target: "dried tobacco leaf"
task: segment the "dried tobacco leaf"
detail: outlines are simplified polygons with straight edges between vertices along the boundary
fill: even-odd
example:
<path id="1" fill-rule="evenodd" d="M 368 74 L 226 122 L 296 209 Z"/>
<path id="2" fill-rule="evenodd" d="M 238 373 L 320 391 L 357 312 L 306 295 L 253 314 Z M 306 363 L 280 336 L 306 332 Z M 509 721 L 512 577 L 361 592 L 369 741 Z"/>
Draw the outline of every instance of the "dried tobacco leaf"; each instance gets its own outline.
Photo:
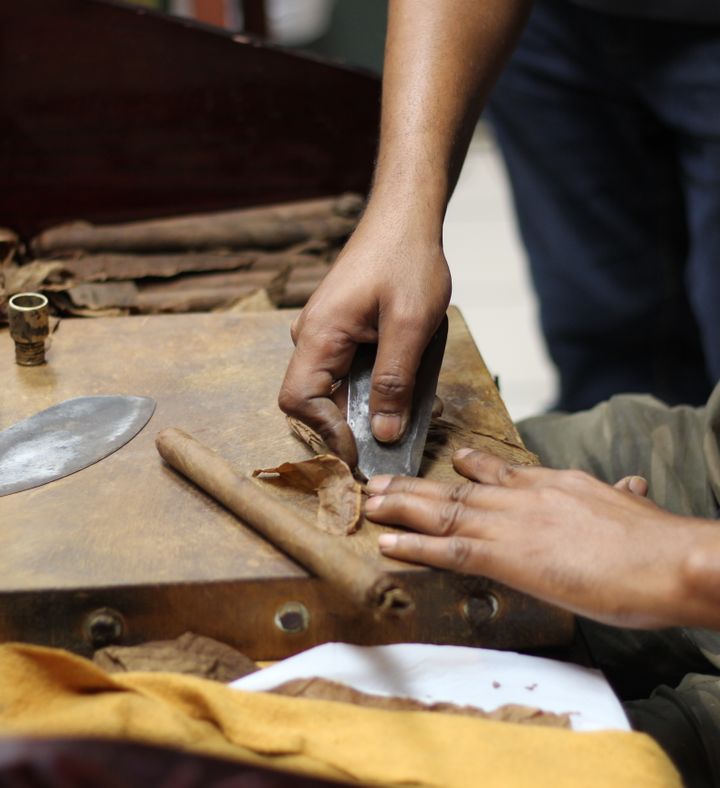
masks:
<path id="1" fill-rule="evenodd" d="M 265 288 L 260 288 L 249 295 L 238 299 L 238 300 L 224 307 L 216 309 L 215 311 L 227 313 L 263 312 L 270 311 L 274 311 L 276 307 Z"/>
<path id="2" fill-rule="evenodd" d="M 258 667 L 251 659 L 235 649 L 219 641 L 187 631 L 181 636 L 173 640 L 153 641 L 134 646 L 109 646 L 96 651 L 93 656 L 93 662 L 109 673 L 140 671 L 151 672 L 172 672 L 195 676 L 225 683 L 232 681 L 257 671 Z"/>
<path id="3" fill-rule="evenodd" d="M 46 229 L 32 241 L 32 249 L 38 255 L 78 251 L 119 253 L 193 251 L 220 249 L 277 249 L 313 240 L 336 241 L 346 238 L 355 229 L 363 199 L 358 195 L 344 196 L 204 214 L 187 215 L 106 225 L 77 221 Z"/>
<path id="4" fill-rule="evenodd" d="M 21 265 L 11 264 L 4 266 L 0 273 L 0 290 L 8 297 L 16 293 L 41 290 L 49 279 L 63 276 L 65 272 L 62 263 L 56 262 L 32 262 Z"/>
<path id="5" fill-rule="evenodd" d="M 443 418 L 432 418 L 425 450 L 427 460 L 447 460 L 447 465 L 452 469 L 451 459 L 454 452 L 461 448 L 470 448 L 487 452 L 514 464 L 527 465 L 539 465 L 539 460 L 537 456 L 521 445 L 508 441 L 502 440 L 495 436 L 473 429 Z"/>
<path id="6" fill-rule="evenodd" d="M 20 245 L 20 240 L 17 234 L 8 228 L 0 227 L 0 269 L 11 262 L 16 252 Z"/>
<path id="7" fill-rule="evenodd" d="M 346 685 L 317 677 L 289 680 L 269 691 L 281 695 L 349 703 L 360 706 L 388 710 L 421 711 L 430 711 L 469 716 L 499 721 L 570 729 L 570 713 L 559 714 L 517 704 L 506 704 L 490 712 L 471 706 L 461 706 L 447 702 L 425 703 L 411 698 L 392 696 L 382 696 L 362 692 Z"/>
<path id="8" fill-rule="evenodd" d="M 301 421 L 292 417 L 286 417 L 291 430 L 301 441 L 317 454 L 327 454 L 329 451 L 327 446 L 317 433 Z"/>
<path id="9" fill-rule="evenodd" d="M 287 462 L 272 468 L 257 469 L 253 471 L 253 477 L 272 474 L 279 476 L 298 489 L 308 492 L 317 492 L 319 500 L 317 524 L 320 529 L 334 535 L 345 535 L 355 532 L 359 527 L 361 519 L 361 487 L 355 480 L 347 464 L 333 455 L 323 454 L 306 461 L 296 462 Z"/>

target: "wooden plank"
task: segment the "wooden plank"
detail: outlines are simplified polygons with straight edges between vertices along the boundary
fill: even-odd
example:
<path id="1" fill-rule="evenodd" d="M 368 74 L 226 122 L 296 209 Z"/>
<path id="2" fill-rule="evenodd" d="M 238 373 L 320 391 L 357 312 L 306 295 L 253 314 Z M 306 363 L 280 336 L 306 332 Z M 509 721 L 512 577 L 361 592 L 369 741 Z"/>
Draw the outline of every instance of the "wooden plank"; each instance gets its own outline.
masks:
<path id="1" fill-rule="evenodd" d="M 254 656 L 271 659 L 333 637 L 371 642 L 411 639 L 444 642 L 476 642 L 513 647 L 559 643 L 568 638 L 572 623 L 568 615 L 479 579 L 464 578 L 383 559 L 390 568 L 406 576 L 420 600 L 415 618 L 400 625 L 380 624 L 344 608 L 319 582 L 162 463 L 154 447 L 154 435 L 167 426 L 181 427 L 234 463 L 243 472 L 309 456 L 308 450 L 291 434 L 275 400 L 291 349 L 289 329 L 293 311 L 238 315 L 206 314 L 63 321 L 53 339 L 46 366 L 22 368 L 14 365 L 12 343 L 6 330 L 0 334 L 3 427 L 70 397 L 94 394 L 129 394 L 155 397 L 158 409 L 146 428 L 122 450 L 81 472 L 48 485 L 0 499 L 0 638 L 17 637 L 83 649 L 82 619 L 96 606 L 121 606 L 123 617 L 133 619 L 123 638 L 126 642 L 179 633 L 188 627 L 240 645 Z M 447 415 L 520 448 L 520 439 L 459 313 L 451 309 L 450 332 L 439 392 L 446 402 Z M 311 610 L 313 626 L 299 636 L 290 637 L 272 625 L 278 605 L 301 597 Z M 470 598 L 480 598 L 490 588 L 503 613 L 479 628 L 461 610 Z M 347 542 L 362 555 L 378 557 L 376 542 L 382 527 L 366 522 Z M 423 473 L 431 478 L 448 478 L 448 455 L 425 462 Z M 276 492 L 313 515 L 315 503 L 311 496 L 277 488 Z"/>

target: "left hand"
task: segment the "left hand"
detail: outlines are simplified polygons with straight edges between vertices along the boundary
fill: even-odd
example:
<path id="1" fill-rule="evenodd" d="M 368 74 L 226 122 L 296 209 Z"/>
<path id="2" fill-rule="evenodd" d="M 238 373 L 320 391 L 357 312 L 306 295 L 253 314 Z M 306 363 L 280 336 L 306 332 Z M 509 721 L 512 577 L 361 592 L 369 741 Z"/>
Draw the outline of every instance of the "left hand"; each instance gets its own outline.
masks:
<path id="1" fill-rule="evenodd" d="M 514 466 L 494 456 L 461 449 L 453 459 L 456 470 L 478 483 L 443 484 L 427 480 L 382 476 L 370 480 L 366 515 L 376 522 L 406 526 L 420 533 L 383 534 L 379 541 L 381 552 L 390 557 L 471 574 L 481 574 L 572 611 L 610 624 L 648 628 L 683 624 L 710 625 L 719 623 L 716 603 L 697 597 L 687 579 L 685 561 L 704 546 L 717 544 L 718 526 L 706 521 L 673 515 L 643 497 L 647 484 L 639 477 L 628 477 L 614 488 L 580 471 Z"/>

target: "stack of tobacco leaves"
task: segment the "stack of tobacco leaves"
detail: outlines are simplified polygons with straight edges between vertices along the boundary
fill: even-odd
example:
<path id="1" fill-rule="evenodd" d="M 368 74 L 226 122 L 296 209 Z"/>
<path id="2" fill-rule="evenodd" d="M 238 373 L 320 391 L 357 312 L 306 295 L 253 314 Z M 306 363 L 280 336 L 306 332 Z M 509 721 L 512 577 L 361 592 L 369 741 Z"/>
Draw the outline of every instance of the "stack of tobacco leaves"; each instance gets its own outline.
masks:
<path id="1" fill-rule="evenodd" d="M 4 316 L 4 307 L 10 295 L 28 290 L 45 292 L 57 312 L 64 315 L 101 316 L 208 311 L 246 311 L 303 306 L 328 271 L 340 249 L 357 224 L 364 203 L 360 195 L 348 194 L 336 197 L 216 213 L 107 225 L 77 222 L 48 229 L 34 239 L 25 252 L 12 232 L 0 229 L 0 321 Z"/>

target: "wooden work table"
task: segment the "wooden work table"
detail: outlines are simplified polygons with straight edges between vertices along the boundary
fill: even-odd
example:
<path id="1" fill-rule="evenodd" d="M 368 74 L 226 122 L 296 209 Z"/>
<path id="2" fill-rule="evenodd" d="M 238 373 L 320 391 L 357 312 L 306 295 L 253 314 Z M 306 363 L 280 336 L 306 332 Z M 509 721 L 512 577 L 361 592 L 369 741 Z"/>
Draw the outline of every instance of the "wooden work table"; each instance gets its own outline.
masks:
<path id="1" fill-rule="evenodd" d="M 116 453 L 71 476 L 34 489 L 0 498 L 0 640 L 15 639 L 58 646 L 84 653 L 110 642 L 132 643 L 174 637 L 189 630 L 222 640 L 259 659 L 276 659 L 331 639 L 367 644 L 404 641 L 471 644 L 505 648 L 534 648 L 567 643 L 572 635 L 572 616 L 482 578 L 470 578 L 383 560 L 402 576 L 416 603 L 416 612 L 406 620 L 375 620 L 371 614 L 348 608 L 337 595 L 163 463 L 154 446 L 154 436 L 164 427 L 179 426 L 234 463 L 243 473 L 311 455 L 291 433 L 275 399 L 291 350 L 289 328 L 294 312 L 281 311 L 252 314 L 211 314 L 64 320 L 53 336 L 46 366 L 16 367 L 9 332 L 0 331 L 0 427 L 6 427 L 62 400 L 82 395 L 121 394 L 150 396 L 158 402 L 155 414 L 138 436 Z M 451 309 L 449 338 L 439 389 L 448 416 L 477 431 L 487 447 L 523 460 L 525 451 L 458 310 Z M 358 533 L 344 539 L 362 554 L 377 556 L 376 540 L 381 527 L 365 521 Z M 423 474 L 436 479 L 450 476 L 449 447 L 423 466 Z M 311 496 L 278 490 L 311 515 L 316 505 Z"/>

